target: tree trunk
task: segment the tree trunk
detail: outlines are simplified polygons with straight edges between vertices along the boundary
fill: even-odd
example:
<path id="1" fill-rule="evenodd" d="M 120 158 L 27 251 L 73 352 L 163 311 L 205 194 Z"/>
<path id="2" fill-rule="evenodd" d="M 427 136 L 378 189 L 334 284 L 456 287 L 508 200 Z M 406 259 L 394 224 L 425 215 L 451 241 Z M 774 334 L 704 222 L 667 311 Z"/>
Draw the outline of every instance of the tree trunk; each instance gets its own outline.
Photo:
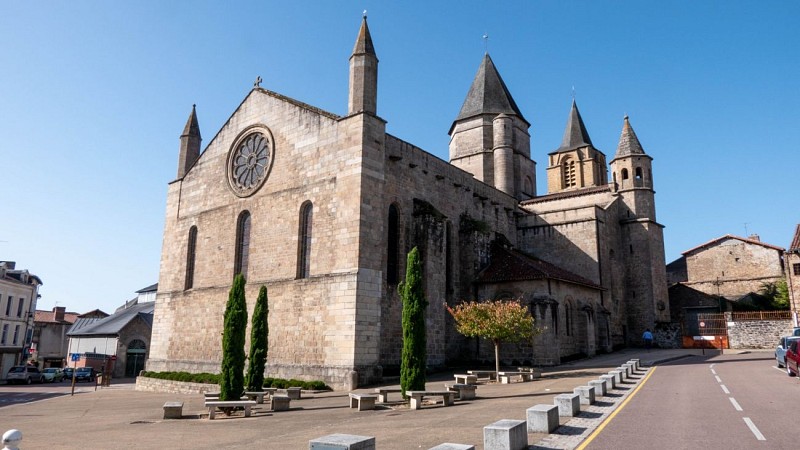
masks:
<path id="1" fill-rule="evenodd" d="M 499 374 L 499 370 L 500 366 L 499 352 L 499 348 L 500 342 L 498 341 L 494 341 L 495 351 L 495 365 L 496 375 Z M 497 379 L 499 380 L 499 375 Z"/>

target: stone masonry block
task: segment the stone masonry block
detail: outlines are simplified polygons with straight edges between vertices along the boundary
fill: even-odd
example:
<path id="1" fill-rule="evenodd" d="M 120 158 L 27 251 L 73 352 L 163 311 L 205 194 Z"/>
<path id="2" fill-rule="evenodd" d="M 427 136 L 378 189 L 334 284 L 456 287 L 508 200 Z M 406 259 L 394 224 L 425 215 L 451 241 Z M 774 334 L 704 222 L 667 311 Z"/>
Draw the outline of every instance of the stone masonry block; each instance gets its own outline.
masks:
<path id="1" fill-rule="evenodd" d="M 581 386 L 574 389 L 572 393 L 580 395 L 580 404 L 591 405 L 595 403 L 596 394 L 594 386 Z"/>
<path id="2" fill-rule="evenodd" d="M 309 441 L 309 450 L 375 450 L 376 446 L 374 437 L 343 434 L 332 434 Z"/>
<path id="3" fill-rule="evenodd" d="M 588 382 L 589 385 L 595 388 L 595 393 L 597 397 L 605 396 L 608 391 L 608 387 L 607 389 L 608 384 L 607 380 L 601 380 L 592 380 Z"/>
<path id="4" fill-rule="evenodd" d="M 431 448 L 428 450 L 475 450 L 475 446 L 471 445 L 451 443 L 444 443 Z"/>
<path id="5" fill-rule="evenodd" d="M 613 370 L 608 372 L 608 374 L 614 376 L 616 385 L 621 385 L 623 381 L 623 372 L 620 370 Z"/>
<path id="6" fill-rule="evenodd" d="M 577 394 L 560 394 L 554 398 L 554 403 L 558 408 L 559 416 L 564 417 L 573 417 L 580 412 L 580 396 Z"/>
<path id="7" fill-rule="evenodd" d="M 611 374 L 607 374 L 609 375 L 602 375 L 601 374 L 600 379 L 606 381 L 607 383 L 607 389 L 606 393 L 616 388 L 617 383 L 616 382 L 616 376 Z"/>
<path id="8" fill-rule="evenodd" d="M 527 409 L 526 411 L 527 423 L 527 431 L 533 433 L 551 433 L 557 429 L 559 425 L 559 417 L 558 406 L 552 405 L 539 404 Z"/>
<path id="9" fill-rule="evenodd" d="M 484 449 L 489 450 L 523 450 L 528 448 L 528 437 L 526 425 L 526 421 L 504 419 L 484 427 Z"/>

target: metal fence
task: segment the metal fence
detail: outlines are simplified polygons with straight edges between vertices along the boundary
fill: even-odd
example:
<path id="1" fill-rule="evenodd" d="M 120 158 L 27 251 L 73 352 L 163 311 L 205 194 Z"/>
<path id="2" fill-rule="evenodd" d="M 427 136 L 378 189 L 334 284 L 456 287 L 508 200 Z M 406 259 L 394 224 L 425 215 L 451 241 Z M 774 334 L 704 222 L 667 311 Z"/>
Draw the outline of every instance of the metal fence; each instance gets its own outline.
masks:
<path id="1" fill-rule="evenodd" d="M 759 311 L 737 312 L 731 313 L 732 321 L 747 321 L 770 320 L 792 320 L 791 311 L 786 310 L 784 311 Z"/>

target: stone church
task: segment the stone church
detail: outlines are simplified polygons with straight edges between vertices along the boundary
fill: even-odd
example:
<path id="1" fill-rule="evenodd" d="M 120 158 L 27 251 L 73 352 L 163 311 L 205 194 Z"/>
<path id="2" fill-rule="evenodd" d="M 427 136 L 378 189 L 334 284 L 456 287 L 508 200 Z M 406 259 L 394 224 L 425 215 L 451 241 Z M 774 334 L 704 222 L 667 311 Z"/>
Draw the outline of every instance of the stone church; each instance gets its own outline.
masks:
<path id="1" fill-rule="evenodd" d="M 261 284 L 270 290 L 268 376 L 322 380 L 335 388 L 370 383 L 398 370 L 402 343 L 399 283 L 404 278 L 407 252 L 418 246 L 423 258 L 427 313 L 428 366 L 432 368 L 494 359 L 491 348 L 457 334 L 445 306 L 473 299 L 518 299 L 529 308 L 543 332 L 531 342 L 505 346 L 501 354 L 506 363 L 549 365 L 637 343 L 643 331 L 669 319 L 662 227 L 656 220 L 651 156 L 644 151 L 626 116 L 618 148 L 610 162 L 592 143 L 576 104 L 572 104 L 561 145 L 547 155 L 547 195 L 536 195 L 536 165 L 530 154 L 530 126 L 488 54 L 483 58 L 460 111 L 450 127 L 450 161 L 444 161 L 406 141 L 386 133 L 386 121 L 377 114 L 378 58 L 364 17 L 350 60 L 349 97 L 347 115 L 339 116 L 256 85 L 201 153 L 201 133 L 194 107 L 181 137 L 176 180 L 169 183 L 164 236 L 150 357 L 146 369 L 219 372 L 223 313 L 234 274 L 245 274 L 250 314 Z"/>

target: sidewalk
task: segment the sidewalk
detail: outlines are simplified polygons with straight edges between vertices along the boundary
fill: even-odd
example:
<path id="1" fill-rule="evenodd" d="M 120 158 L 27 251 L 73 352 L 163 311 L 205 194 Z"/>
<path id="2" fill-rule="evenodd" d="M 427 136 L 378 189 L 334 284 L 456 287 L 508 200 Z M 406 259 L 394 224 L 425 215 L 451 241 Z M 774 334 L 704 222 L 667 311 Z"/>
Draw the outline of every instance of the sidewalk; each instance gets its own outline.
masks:
<path id="1" fill-rule="evenodd" d="M 621 351 L 545 369 L 541 378 L 531 382 L 506 384 L 483 384 L 478 387 L 476 400 L 458 401 L 452 407 L 428 406 L 414 412 L 398 403 L 371 411 L 358 412 L 348 407 L 348 392 L 330 392 L 304 395 L 303 399 L 293 401 L 289 411 L 273 413 L 261 408 L 255 409 L 251 418 L 218 416 L 214 421 L 207 420 L 202 396 L 140 392 L 133 390 L 133 383 L 121 383 L 93 391 L 31 403 L 0 408 L 0 433 L 15 427 L 24 433 L 20 449 L 48 448 L 52 449 L 83 448 L 90 449 L 127 448 L 214 449 L 227 448 L 308 449 L 308 440 L 334 433 L 375 436 L 378 450 L 428 449 L 444 442 L 471 444 L 483 449 L 483 427 L 501 419 L 525 420 L 527 408 L 539 403 L 552 404 L 554 395 L 567 393 L 632 358 L 639 358 L 644 367 L 670 360 L 700 356 L 700 350 L 660 350 L 626 349 Z M 576 438 L 541 434 L 529 434 L 530 446 L 548 437 L 548 448 L 571 448 Z M 183 420 L 163 420 L 162 406 L 166 401 L 184 401 Z M 428 388 L 438 390 L 453 379 L 451 374 L 436 374 L 429 379 Z M 566 447 L 559 447 L 560 438 Z M 561 425 L 569 421 L 562 417 Z M 358 389 L 365 392 L 372 388 Z"/>

